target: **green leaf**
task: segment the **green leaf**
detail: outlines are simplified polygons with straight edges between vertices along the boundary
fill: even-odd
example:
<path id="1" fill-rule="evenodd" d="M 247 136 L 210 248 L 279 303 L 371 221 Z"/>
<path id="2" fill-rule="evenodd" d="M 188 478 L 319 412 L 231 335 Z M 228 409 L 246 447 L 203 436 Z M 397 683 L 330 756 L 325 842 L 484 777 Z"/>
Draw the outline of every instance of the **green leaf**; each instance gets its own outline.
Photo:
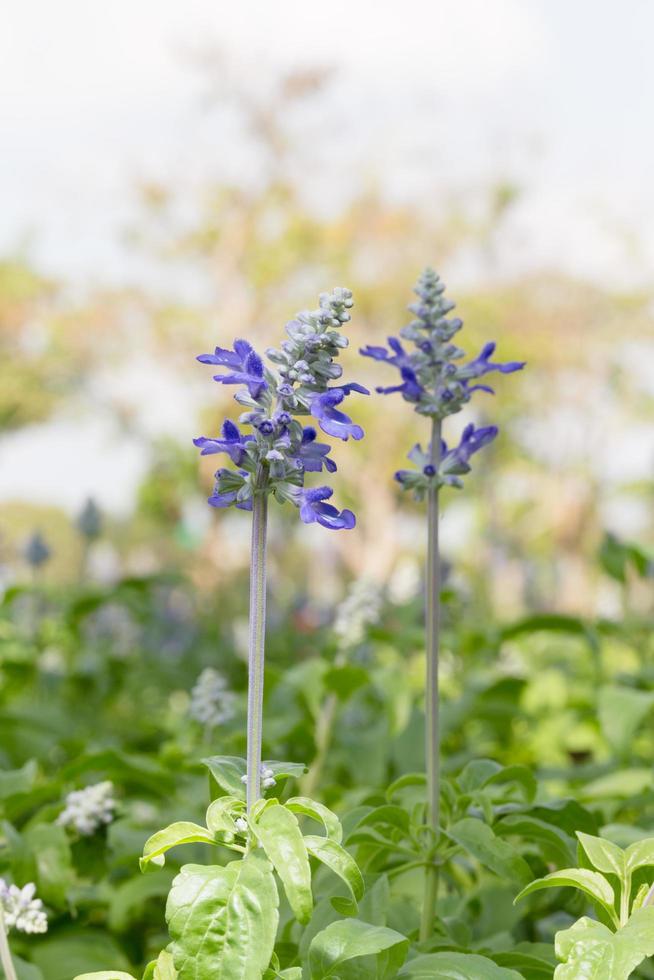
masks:
<path id="1" fill-rule="evenodd" d="M 652 783 L 652 770 L 644 767 L 624 768 L 592 781 L 579 788 L 577 795 L 584 802 L 592 802 L 597 801 L 604 804 L 607 800 L 618 799 L 627 799 L 640 794 L 649 789 Z"/>
<path id="2" fill-rule="evenodd" d="M 61 773 L 62 781 L 76 782 L 80 775 L 93 773 L 124 786 L 133 786 L 142 792 L 144 786 L 159 796 L 168 797 L 175 791 L 175 781 L 172 774 L 151 757 L 144 754 L 133 754 L 113 749 L 105 749 L 84 754 L 65 766 Z"/>
<path id="3" fill-rule="evenodd" d="M 38 768 L 37 764 L 34 760 L 30 760 L 20 769 L 6 771 L 0 771 L 0 800 L 19 794 L 30 792 L 33 788 L 38 774 Z"/>
<path id="4" fill-rule="evenodd" d="M 166 914 L 172 942 L 169 948 L 180 980 L 198 980 L 207 976 L 220 980 L 260 980 L 271 959 L 278 922 L 278 897 L 271 865 L 259 855 L 253 854 L 241 861 L 234 861 L 224 867 L 185 865 L 175 880 L 168 899 Z"/>
<path id="5" fill-rule="evenodd" d="M 622 882 L 625 871 L 625 852 L 615 844 L 605 839 L 580 832 L 577 832 L 577 836 L 587 856 L 594 868 L 603 873 L 611 873 L 617 875 Z"/>
<path id="6" fill-rule="evenodd" d="M 566 864 L 575 858 L 570 837 L 558 827 L 526 814 L 510 814 L 496 823 L 494 827 L 495 833 L 501 837 L 519 836 L 528 841 L 536 843 L 547 860 L 552 860 L 558 864 Z"/>
<path id="7" fill-rule="evenodd" d="M 75 980 L 135 980 L 132 974 L 119 971 L 110 971 L 104 971 L 81 974 L 76 977 Z"/>
<path id="8" fill-rule="evenodd" d="M 203 765 L 207 767 L 217 784 L 228 794 L 240 800 L 245 800 L 246 790 L 242 778 L 246 773 L 246 761 L 240 757 L 224 756 L 213 756 L 201 760 Z M 279 781 L 288 778 L 299 778 L 308 770 L 304 764 L 271 760 L 264 760 L 262 765 L 272 770 L 275 779 Z"/>
<path id="9" fill-rule="evenodd" d="M 324 676 L 325 687 L 337 695 L 340 700 L 346 700 L 358 689 L 370 683 L 370 673 L 362 667 L 354 664 L 344 664 L 339 666 L 334 666 L 327 670 Z"/>
<path id="10" fill-rule="evenodd" d="M 209 832 L 206 828 L 191 822 L 181 821 L 172 824 L 151 836 L 144 845 L 143 855 L 140 859 L 139 864 L 142 871 L 146 869 L 150 862 L 161 868 L 165 863 L 165 854 L 170 848 L 187 843 L 203 842 L 214 845 L 218 843 L 213 834 Z"/>
<path id="11" fill-rule="evenodd" d="M 542 889 L 562 887 L 573 887 L 582 891 L 590 897 L 599 902 L 615 919 L 614 903 L 615 899 L 612 887 L 600 873 L 586 869 L 569 868 L 552 873 L 527 885 L 518 895 L 514 901 L 514 904 L 530 894 Z"/>
<path id="12" fill-rule="evenodd" d="M 251 827 L 273 865 L 283 884 L 290 905 L 298 921 L 305 924 L 309 921 L 313 908 L 313 897 L 311 887 L 311 871 L 309 863 L 307 848 L 296 817 L 293 813 L 275 800 L 257 802 L 253 808 L 251 816 Z"/>
<path id="13" fill-rule="evenodd" d="M 585 917 L 577 921 L 572 927 L 556 934 L 555 945 L 557 956 L 565 962 L 555 970 L 555 980 L 581 980 L 628 980 L 634 970 L 645 958 L 654 955 L 654 907 L 649 906 L 634 913 L 623 928 L 614 933 L 603 924 Z"/>
<path id="14" fill-rule="evenodd" d="M 35 864 L 35 881 L 40 899 L 58 909 L 64 909 L 67 905 L 68 892 L 75 883 L 76 877 L 72 862 L 72 857 L 70 841 L 64 828 L 55 824 L 40 823 L 32 826 L 24 833 L 24 842 Z"/>
<path id="15" fill-rule="evenodd" d="M 602 734 L 611 748 L 619 754 L 623 754 L 628 750 L 637 731 L 654 704 L 654 692 L 640 690 L 620 685 L 608 685 L 601 688 L 598 697 L 598 714 Z"/>
<path id="16" fill-rule="evenodd" d="M 27 962 L 14 954 L 13 957 L 14 965 L 17 976 L 17 980 L 44 980 L 44 976 L 41 970 L 33 964 Z"/>
<path id="17" fill-rule="evenodd" d="M 371 969 L 365 964 L 366 972 L 357 974 L 373 980 L 384 980 L 395 977 L 405 958 L 409 941 L 399 933 L 385 927 L 374 926 L 356 919 L 348 919 L 332 923 L 314 937 L 309 949 L 309 963 L 311 980 L 322 980 L 329 977 L 342 980 L 349 976 L 345 964 L 360 958 L 368 958 Z"/>
<path id="18" fill-rule="evenodd" d="M 363 896 L 365 889 L 362 875 L 356 862 L 344 848 L 335 841 L 328 838 L 315 836 L 305 836 L 304 840 L 308 853 L 326 866 L 342 879 L 348 887 L 355 902 L 360 901 Z"/>
<path id="19" fill-rule="evenodd" d="M 513 880 L 520 884 L 527 882 L 531 877 L 531 870 L 526 862 L 511 845 L 497 836 L 488 825 L 475 818 L 465 818 L 450 827 L 446 832 L 448 836 L 478 860 L 481 864 L 500 876 Z"/>
<path id="20" fill-rule="evenodd" d="M 116 942 L 104 933 L 85 926 L 82 932 L 74 928 L 59 929 L 56 933 L 30 945 L 30 956 L 34 964 L 40 968 L 46 980 L 68 980 L 72 977 L 79 977 L 95 971 L 104 971 L 103 975 L 106 979 L 133 980 L 128 971 L 130 964 Z M 116 970 L 106 972 L 106 964 L 116 962 Z"/>
<path id="21" fill-rule="evenodd" d="M 146 919 L 148 908 L 147 904 L 150 899 L 163 899 L 167 896 L 173 877 L 172 873 L 166 870 L 153 875 L 137 875 L 116 886 L 111 893 L 108 911 L 108 924 L 112 932 L 120 933 L 126 931 L 135 924 Z"/>
<path id="22" fill-rule="evenodd" d="M 395 827 L 404 834 L 408 834 L 410 825 L 410 816 L 406 809 L 399 806 L 388 804 L 377 807 L 361 819 L 358 826 L 361 827 L 371 825 L 387 825 Z"/>
<path id="23" fill-rule="evenodd" d="M 166 950 L 160 953 L 155 965 L 153 975 L 153 980 L 177 980 L 178 974 L 175 968 L 172 954 Z"/>
<path id="24" fill-rule="evenodd" d="M 417 957 L 406 964 L 398 974 L 398 978 L 410 978 L 410 980 L 522 980 L 521 973 L 499 966 L 491 960 L 481 955 L 446 951 Z"/>
<path id="25" fill-rule="evenodd" d="M 631 873 L 642 867 L 654 866 L 654 838 L 649 838 L 632 843 L 626 850 L 624 854 L 626 871 Z"/>
<path id="26" fill-rule="evenodd" d="M 328 837 L 338 843 L 341 843 L 343 834 L 341 823 L 336 815 L 324 805 L 320 803 L 304 797 L 293 797 L 285 802 L 285 807 L 295 813 L 299 813 L 309 817 L 323 825 Z"/>
<path id="27" fill-rule="evenodd" d="M 243 801 L 231 796 L 225 796 L 213 801 L 208 808 L 206 814 L 206 822 L 208 830 L 213 834 L 232 834 L 236 833 L 235 818 L 245 815 L 245 806 Z"/>

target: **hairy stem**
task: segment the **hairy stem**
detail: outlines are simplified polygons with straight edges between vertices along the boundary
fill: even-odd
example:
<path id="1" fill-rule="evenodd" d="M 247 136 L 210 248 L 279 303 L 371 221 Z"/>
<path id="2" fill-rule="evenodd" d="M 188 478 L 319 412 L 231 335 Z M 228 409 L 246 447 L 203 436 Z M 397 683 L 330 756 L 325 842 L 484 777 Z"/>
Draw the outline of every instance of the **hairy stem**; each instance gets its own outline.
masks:
<path id="1" fill-rule="evenodd" d="M 434 842 L 438 840 L 440 819 L 440 739 L 439 716 L 439 643 L 440 621 L 440 568 L 438 520 L 439 516 L 439 488 L 435 485 L 430 488 L 428 495 L 428 545 L 426 571 L 426 657 L 427 661 L 425 702 L 426 728 L 425 734 L 427 793 L 427 823 L 433 834 Z M 426 869 L 420 937 L 421 941 L 428 939 L 432 932 L 438 888 L 438 864 L 433 860 Z M 441 444 L 441 421 L 433 418 L 432 425 L 430 461 L 437 471 L 440 460 Z"/>
<path id="2" fill-rule="evenodd" d="M 11 955 L 8 940 L 7 930 L 4 918 L 4 912 L 0 901 L 0 963 L 2 966 L 6 980 L 17 980 L 17 976 Z"/>
<path id="3" fill-rule="evenodd" d="M 248 687 L 247 752 L 247 813 L 261 796 L 261 771 L 263 719 L 264 657 L 266 611 L 266 548 L 267 526 L 267 493 L 255 494 L 253 501 L 250 582 L 249 631 Z"/>

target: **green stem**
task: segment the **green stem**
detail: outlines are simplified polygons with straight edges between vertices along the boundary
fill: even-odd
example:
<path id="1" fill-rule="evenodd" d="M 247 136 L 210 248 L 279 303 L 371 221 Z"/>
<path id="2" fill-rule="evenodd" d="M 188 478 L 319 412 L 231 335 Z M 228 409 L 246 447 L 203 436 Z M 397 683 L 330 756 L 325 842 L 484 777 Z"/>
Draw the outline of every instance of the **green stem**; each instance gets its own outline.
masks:
<path id="1" fill-rule="evenodd" d="M 629 912 L 631 889 L 631 874 L 626 874 L 625 879 L 622 883 L 621 891 L 620 912 L 620 926 L 625 926 L 629 919 Z"/>
<path id="2" fill-rule="evenodd" d="M 17 976 L 10 951 L 8 940 L 7 930 L 4 918 L 4 912 L 0 901 L 0 963 L 2 966 L 6 980 L 17 980 Z"/>
<path id="3" fill-rule="evenodd" d="M 266 612 L 266 548 L 267 526 L 267 492 L 256 493 L 253 499 L 251 553 L 249 626 L 248 697 L 247 746 L 247 813 L 261 796 L 261 774 L 263 721 L 264 655 Z"/>
<path id="4" fill-rule="evenodd" d="M 426 571 L 426 683 L 425 702 L 426 724 L 425 738 L 427 791 L 427 823 L 432 832 L 434 844 L 438 841 L 440 821 L 440 753 L 439 694 L 440 579 L 439 532 L 439 488 L 435 482 L 428 492 L 428 545 Z M 426 868 L 420 938 L 423 942 L 431 935 L 438 891 L 438 865 L 434 859 Z M 430 461 L 437 471 L 440 460 L 441 438 L 441 420 L 432 419 Z"/>

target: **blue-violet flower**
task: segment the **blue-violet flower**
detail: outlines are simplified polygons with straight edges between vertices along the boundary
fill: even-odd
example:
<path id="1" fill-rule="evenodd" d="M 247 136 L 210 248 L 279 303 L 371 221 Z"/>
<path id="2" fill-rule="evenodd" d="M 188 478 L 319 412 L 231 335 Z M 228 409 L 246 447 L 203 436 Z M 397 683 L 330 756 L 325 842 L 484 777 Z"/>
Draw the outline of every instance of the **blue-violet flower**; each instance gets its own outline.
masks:
<path id="1" fill-rule="evenodd" d="M 305 489 L 305 473 L 336 470 L 336 464 L 329 455 L 331 446 L 317 441 L 317 429 L 302 424 L 299 417 L 311 415 L 326 434 L 345 440 L 363 438 L 363 429 L 340 409 L 344 399 L 353 392 L 369 394 L 368 390 L 356 383 L 329 385 L 342 376 L 342 368 L 334 361 L 349 342 L 339 331 L 349 320 L 353 303 L 351 290 L 336 287 L 331 293 L 320 294 L 318 310 L 301 312 L 286 325 L 287 338 L 279 349 L 269 348 L 265 354 L 274 367 L 268 368 L 247 340 L 236 340 L 231 350 L 217 347 L 213 353 L 198 356 L 200 362 L 224 368 L 226 372 L 213 376 L 218 383 L 239 386 L 234 398 L 244 409 L 238 423 L 251 429 L 243 433 L 231 419 L 223 423 L 221 437 L 194 439 L 202 455 L 225 454 L 236 468 L 218 468 L 215 489 L 208 502 L 218 508 L 233 506 L 251 511 L 254 494 L 272 494 L 281 502 L 289 502 L 298 507 L 301 519 L 306 523 L 318 523 L 330 529 L 354 528 L 355 518 L 350 510 L 341 511 L 326 501 L 333 495 L 330 487 Z"/>

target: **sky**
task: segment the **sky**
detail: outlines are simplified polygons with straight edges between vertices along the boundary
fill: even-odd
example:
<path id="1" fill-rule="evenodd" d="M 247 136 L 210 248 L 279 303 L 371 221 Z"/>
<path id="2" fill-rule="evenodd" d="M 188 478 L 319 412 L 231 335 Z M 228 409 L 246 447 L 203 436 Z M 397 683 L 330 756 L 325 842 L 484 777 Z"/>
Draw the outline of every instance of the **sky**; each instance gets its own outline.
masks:
<path id="1" fill-rule="evenodd" d="M 389 193 L 418 200 L 435 176 L 454 190 L 508 176 L 524 189 L 503 240 L 502 271 L 507 275 L 552 265 L 584 276 L 629 285 L 650 282 L 654 247 L 654 187 L 651 180 L 654 133 L 648 117 L 654 70 L 648 47 L 654 32 L 654 5 L 648 0 L 341 0 L 311 4 L 297 0 L 253 0 L 238 5 L 217 0 L 95 0 L 4 0 L 0 52 L 0 111 L 4 145 L 0 160 L 0 252 L 26 246 L 48 271 L 87 281 L 129 281 L 140 274 L 120 235 L 134 211 L 134 180 L 151 176 L 201 175 L 226 160 L 236 169 L 243 163 L 236 145 L 226 153 L 202 104 L 203 80 L 193 64 L 200 51 L 217 45 L 256 85 L 262 63 L 284 68 L 325 64 L 336 69 L 331 117 L 347 122 L 348 141 L 335 161 L 325 140 L 326 171 L 316 196 L 345 193 L 342 176 L 358 168 L 379 180 Z"/>
<path id="2" fill-rule="evenodd" d="M 555 269 L 619 287 L 651 286 L 654 254 L 653 128 L 650 121 L 654 71 L 650 50 L 654 29 L 654 3 L 646 0 L 336 0 L 325 3 L 288 0 L 254 0 L 237 4 L 216 0 L 57 0 L 4 0 L 0 44 L 0 115 L 4 145 L 0 154 L 0 255 L 25 249 L 43 270 L 75 284 L 140 283 L 148 274 L 125 244 L 123 232 L 135 213 L 134 185 L 139 180 L 199 181 L 215 172 L 248 169 L 245 149 L 216 131 L 216 117 L 206 109 L 206 79 L 196 67 L 201 53 L 217 47 L 254 88 L 267 86 L 271 71 L 325 65 L 335 69 L 324 118 L 303 132 L 318 165 L 311 181 L 315 207 L 337 207 L 354 174 L 376 181 L 387 194 L 421 206 L 436 185 L 455 194 L 508 178 L 523 190 L 502 236 L 498 273 L 510 278 L 532 270 Z M 139 444 L 114 444 L 105 418 L 61 419 L 4 439 L 0 469 L 0 499 L 40 499 L 43 467 L 49 471 L 49 499 L 72 510 L 90 492 L 116 511 L 127 512 L 148 461 Z M 168 381 L 148 371 L 147 403 L 165 407 Z M 155 412 L 160 426 L 172 424 L 165 411 Z M 93 466 L 75 466 L 95 453 Z M 45 443 L 53 466 L 42 457 Z"/>

